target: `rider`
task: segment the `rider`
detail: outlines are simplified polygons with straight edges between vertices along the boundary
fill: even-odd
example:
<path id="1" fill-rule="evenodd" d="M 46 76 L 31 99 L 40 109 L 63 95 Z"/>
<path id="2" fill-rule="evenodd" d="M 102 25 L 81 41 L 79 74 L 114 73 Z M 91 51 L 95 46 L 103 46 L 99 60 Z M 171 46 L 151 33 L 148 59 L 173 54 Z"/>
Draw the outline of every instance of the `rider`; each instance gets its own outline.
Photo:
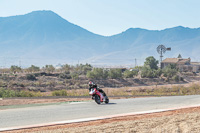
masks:
<path id="1" fill-rule="evenodd" d="M 106 96 L 105 92 L 101 89 L 98 87 L 97 86 L 94 82 L 90 81 L 89 80 L 88 86 L 89 84 L 89 90 L 90 92 L 92 88 L 95 88 L 105 96 Z"/>

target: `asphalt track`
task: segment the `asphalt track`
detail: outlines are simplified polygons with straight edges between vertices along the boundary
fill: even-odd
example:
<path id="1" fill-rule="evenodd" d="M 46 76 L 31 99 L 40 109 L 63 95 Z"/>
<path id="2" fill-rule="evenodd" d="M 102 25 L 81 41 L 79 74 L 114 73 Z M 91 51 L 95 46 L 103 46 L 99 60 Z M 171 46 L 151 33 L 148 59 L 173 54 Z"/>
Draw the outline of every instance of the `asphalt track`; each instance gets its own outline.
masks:
<path id="1" fill-rule="evenodd" d="M 110 100 L 110 104 L 105 104 L 97 105 L 94 101 L 90 102 L 83 102 L 70 104 L 66 103 L 54 105 L 38 106 L 23 108 L 10 109 L 6 110 L 0 110 L 0 131 L 2 131 L 19 128 L 38 126 L 44 125 L 48 125 L 74 122 L 91 120 L 109 118 L 109 117 L 118 116 L 147 113 L 156 112 L 175 109 L 177 108 L 181 108 L 195 106 L 200 106 L 200 95 L 193 95 L 191 96 L 182 96 L 160 97 L 144 98 L 124 99 Z"/>

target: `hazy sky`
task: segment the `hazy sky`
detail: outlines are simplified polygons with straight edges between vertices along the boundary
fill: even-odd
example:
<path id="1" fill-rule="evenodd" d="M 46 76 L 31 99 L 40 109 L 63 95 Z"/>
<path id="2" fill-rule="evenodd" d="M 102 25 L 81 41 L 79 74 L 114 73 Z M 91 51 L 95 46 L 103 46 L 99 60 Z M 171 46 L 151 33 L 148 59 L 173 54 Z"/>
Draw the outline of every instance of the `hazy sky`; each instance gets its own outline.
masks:
<path id="1" fill-rule="evenodd" d="M 179 26 L 179 25 L 187 27 L 194 28 L 200 27 L 200 16 L 199 18 L 200 10 L 200 0 L 0 0 L 0 17 L 19 15 L 28 13 L 32 11 L 39 10 L 51 10 L 58 14 L 67 20 L 84 28 L 92 32 L 103 35 L 111 35 L 119 33 L 129 28 L 143 28 L 153 30 L 159 30 L 172 27 Z"/>

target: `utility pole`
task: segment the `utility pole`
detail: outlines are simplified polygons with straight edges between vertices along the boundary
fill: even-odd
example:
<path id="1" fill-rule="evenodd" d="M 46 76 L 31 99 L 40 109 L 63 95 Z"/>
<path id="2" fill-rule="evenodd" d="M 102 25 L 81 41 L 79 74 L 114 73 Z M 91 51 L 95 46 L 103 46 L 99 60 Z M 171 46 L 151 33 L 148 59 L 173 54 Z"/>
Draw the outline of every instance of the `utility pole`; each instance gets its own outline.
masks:
<path id="1" fill-rule="evenodd" d="M 19 62 L 19 67 L 21 67 L 21 59 Z"/>
<path id="2" fill-rule="evenodd" d="M 135 69 L 137 65 L 137 59 L 135 57 Z"/>

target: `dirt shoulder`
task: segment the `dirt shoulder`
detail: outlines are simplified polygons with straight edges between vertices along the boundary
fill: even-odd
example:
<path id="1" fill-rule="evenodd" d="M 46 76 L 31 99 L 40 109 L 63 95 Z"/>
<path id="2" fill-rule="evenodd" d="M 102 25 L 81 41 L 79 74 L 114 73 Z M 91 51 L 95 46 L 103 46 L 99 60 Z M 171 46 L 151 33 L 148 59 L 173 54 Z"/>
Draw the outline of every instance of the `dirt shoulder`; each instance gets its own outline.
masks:
<path id="1" fill-rule="evenodd" d="M 77 132 L 75 133 L 84 132 L 133 132 L 137 133 L 150 132 L 169 132 L 173 133 L 178 132 L 191 132 L 196 133 L 200 132 L 200 120 L 199 122 L 200 114 L 200 107 L 194 107 L 196 108 L 179 109 L 179 110 L 157 113 L 141 115 L 137 115 L 121 117 L 109 119 L 94 121 L 78 123 L 70 124 L 59 125 L 43 127 L 27 129 L 11 131 L 8 131 L 8 133 L 34 132 L 42 132 L 44 133 L 53 132 L 57 133 L 62 132 L 70 133 Z"/>

